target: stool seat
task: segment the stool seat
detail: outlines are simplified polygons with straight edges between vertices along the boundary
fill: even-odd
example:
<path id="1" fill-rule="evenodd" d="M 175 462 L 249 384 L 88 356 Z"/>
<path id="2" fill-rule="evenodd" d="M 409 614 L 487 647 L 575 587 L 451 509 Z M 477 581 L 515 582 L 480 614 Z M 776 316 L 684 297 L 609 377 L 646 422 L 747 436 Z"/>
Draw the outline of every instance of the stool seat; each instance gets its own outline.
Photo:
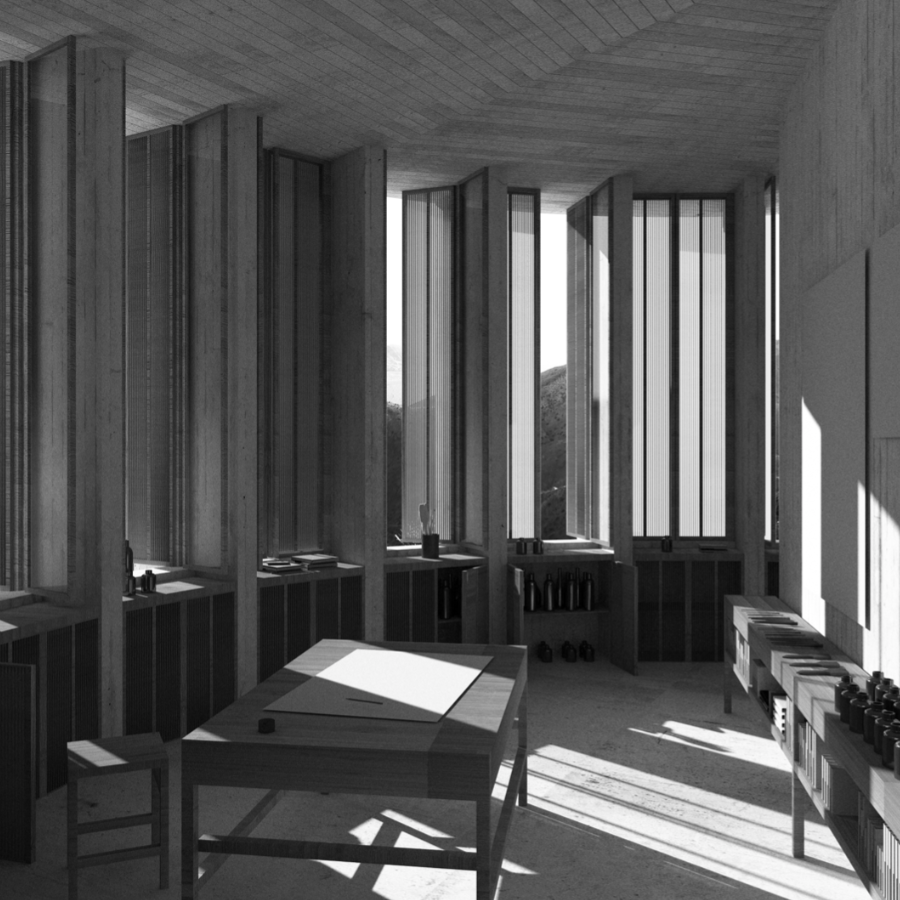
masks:
<path id="1" fill-rule="evenodd" d="M 84 867 L 149 856 L 160 856 L 160 889 L 168 888 L 168 756 L 159 734 L 151 733 L 71 742 L 67 743 L 68 773 L 67 801 L 68 811 L 67 857 L 68 866 L 69 900 L 78 900 L 77 870 Z M 83 823 L 78 822 L 78 782 L 86 778 L 123 774 L 127 772 L 147 769 L 151 770 L 151 811 L 147 813 L 113 818 Z M 85 855 L 78 854 L 78 836 L 82 834 L 138 826 L 151 825 L 151 842 L 147 845 Z"/>

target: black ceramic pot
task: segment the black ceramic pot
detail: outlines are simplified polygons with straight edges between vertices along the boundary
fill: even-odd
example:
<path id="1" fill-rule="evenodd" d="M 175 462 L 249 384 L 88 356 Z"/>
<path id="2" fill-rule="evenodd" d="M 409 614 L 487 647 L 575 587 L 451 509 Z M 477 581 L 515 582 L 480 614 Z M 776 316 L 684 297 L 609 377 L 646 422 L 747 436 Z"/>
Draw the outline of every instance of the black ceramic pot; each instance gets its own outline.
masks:
<path id="1" fill-rule="evenodd" d="M 840 717 L 842 722 L 849 723 L 850 719 L 850 703 L 859 692 L 859 688 L 855 683 L 851 682 L 841 696 L 840 709 Z"/>

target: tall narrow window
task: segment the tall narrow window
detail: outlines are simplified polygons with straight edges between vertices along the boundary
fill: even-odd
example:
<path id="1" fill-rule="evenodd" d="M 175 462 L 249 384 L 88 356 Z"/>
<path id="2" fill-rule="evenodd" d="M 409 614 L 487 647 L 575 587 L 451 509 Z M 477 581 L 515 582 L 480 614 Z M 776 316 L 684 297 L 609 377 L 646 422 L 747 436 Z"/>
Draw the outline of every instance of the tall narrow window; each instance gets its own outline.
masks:
<path id="1" fill-rule="evenodd" d="M 30 565 L 30 415 L 30 339 L 32 304 L 27 276 L 26 225 L 27 190 L 25 181 L 26 159 L 25 127 L 26 107 L 24 68 L 22 63 L 8 62 L 0 66 L 0 589 L 21 590 L 28 586 Z"/>
<path id="2" fill-rule="evenodd" d="M 728 200 L 717 198 L 648 198 L 634 201 L 634 536 L 674 535 L 683 538 L 722 538 L 730 536 L 731 485 L 727 475 L 730 450 L 729 393 L 731 386 Z"/>
<path id="3" fill-rule="evenodd" d="M 776 543 L 779 539 L 779 345 L 780 290 L 779 251 L 779 200 L 776 180 L 772 178 L 767 182 L 765 192 L 765 240 L 766 244 L 765 265 L 766 289 L 765 337 L 766 353 L 765 361 L 766 377 L 765 387 L 766 403 L 765 442 L 766 474 L 766 524 L 765 539 Z"/>
<path id="4" fill-rule="evenodd" d="M 273 555 L 320 548 L 322 540 L 322 394 L 321 360 L 323 240 L 322 201 L 323 165 L 278 149 L 266 152 L 268 235 L 262 370 L 260 374 L 265 420 L 261 458 L 266 477 L 259 487 L 266 544 L 262 552 Z"/>
<path id="5" fill-rule="evenodd" d="M 508 250 L 509 258 L 510 387 L 509 472 L 509 536 L 540 536 L 538 423 L 539 417 L 539 332 L 536 326 L 540 313 L 539 288 L 540 228 L 540 197 L 537 191 L 509 190 Z"/>
<path id="6" fill-rule="evenodd" d="M 670 534 L 670 433 L 671 341 L 671 252 L 672 230 L 671 203 L 669 199 L 635 200 L 633 217 L 634 245 L 633 438 L 634 442 L 634 536 Z"/>
<path id="7" fill-rule="evenodd" d="M 567 319 L 568 342 L 566 399 L 567 411 L 567 450 L 566 507 L 567 530 L 570 535 L 607 544 L 610 540 L 610 388 L 611 256 L 610 251 L 611 217 L 609 185 L 605 185 L 568 211 L 568 286 Z"/>
<path id="8" fill-rule="evenodd" d="M 404 257 L 403 310 L 403 445 L 402 468 L 402 536 L 405 541 L 418 542 L 423 529 L 422 514 L 426 511 L 425 527 L 431 528 L 445 540 L 454 539 L 453 495 L 454 448 L 453 441 L 454 394 L 453 390 L 455 195 L 454 187 L 405 192 L 403 198 L 403 253 Z"/>
<path id="9" fill-rule="evenodd" d="M 184 277 L 183 138 L 181 126 L 173 126 L 127 139 L 127 208 L 126 241 L 127 269 L 125 318 L 126 342 L 125 402 L 127 423 L 125 472 L 126 534 L 137 559 L 179 564 L 186 562 L 185 510 L 187 380 L 186 355 L 188 320 Z"/>

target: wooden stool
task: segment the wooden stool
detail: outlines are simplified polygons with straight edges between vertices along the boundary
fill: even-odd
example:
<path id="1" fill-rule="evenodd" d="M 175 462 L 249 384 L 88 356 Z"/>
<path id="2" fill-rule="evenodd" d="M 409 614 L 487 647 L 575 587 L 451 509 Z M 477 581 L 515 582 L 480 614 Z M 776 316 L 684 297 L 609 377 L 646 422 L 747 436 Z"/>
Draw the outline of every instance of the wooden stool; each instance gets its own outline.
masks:
<path id="1" fill-rule="evenodd" d="M 78 868 L 158 855 L 160 859 L 160 889 L 168 888 L 169 846 L 168 823 L 168 756 L 158 733 L 68 742 L 68 808 L 67 851 L 69 900 L 77 900 L 78 893 L 77 880 Z M 151 812 L 78 824 L 78 784 L 80 779 L 123 773 L 142 769 L 151 769 Z M 78 835 L 147 824 L 151 825 L 151 843 L 147 845 L 78 856 Z"/>

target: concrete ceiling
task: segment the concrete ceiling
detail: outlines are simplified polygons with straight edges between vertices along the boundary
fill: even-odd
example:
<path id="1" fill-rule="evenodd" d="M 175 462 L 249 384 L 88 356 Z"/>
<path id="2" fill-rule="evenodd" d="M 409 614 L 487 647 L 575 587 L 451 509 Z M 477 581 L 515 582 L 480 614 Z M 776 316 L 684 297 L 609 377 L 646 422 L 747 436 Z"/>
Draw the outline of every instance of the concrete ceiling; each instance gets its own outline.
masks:
<path id="1" fill-rule="evenodd" d="M 177 122 L 223 103 L 253 106 L 264 116 L 264 142 L 328 160 L 368 142 L 388 148 L 390 191 L 455 182 L 484 165 L 504 165 L 511 185 L 542 188 L 545 206 L 565 208 L 612 174 L 631 171 L 639 191 L 729 191 L 748 173 L 775 171 L 780 117 L 787 94 L 818 44 L 839 0 L 316 0 L 4 0 L 0 5 L 0 59 L 21 59 L 71 33 L 127 52 L 126 127 L 130 134 Z"/>

